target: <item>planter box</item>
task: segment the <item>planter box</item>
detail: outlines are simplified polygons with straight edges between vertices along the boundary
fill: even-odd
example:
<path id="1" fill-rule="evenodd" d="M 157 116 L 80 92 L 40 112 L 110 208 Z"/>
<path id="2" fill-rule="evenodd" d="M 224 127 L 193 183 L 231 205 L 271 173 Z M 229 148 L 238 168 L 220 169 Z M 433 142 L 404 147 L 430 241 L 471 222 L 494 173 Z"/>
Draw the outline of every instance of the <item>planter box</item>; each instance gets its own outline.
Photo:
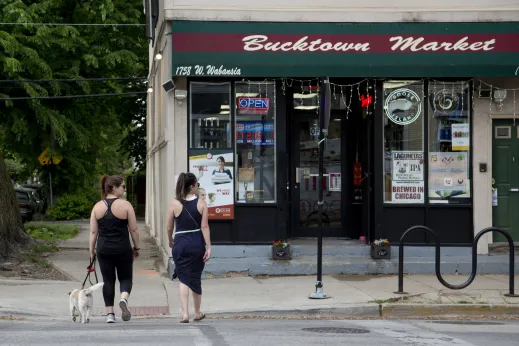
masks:
<path id="1" fill-rule="evenodd" d="M 376 259 L 390 259 L 391 257 L 391 246 L 389 245 L 385 245 L 379 246 L 371 245 L 371 249 L 370 254 L 371 258 Z"/>
<path id="2" fill-rule="evenodd" d="M 291 250 L 290 246 L 289 246 L 285 248 L 274 247 L 273 245 L 272 250 L 272 256 L 273 260 L 291 260 Z"/>

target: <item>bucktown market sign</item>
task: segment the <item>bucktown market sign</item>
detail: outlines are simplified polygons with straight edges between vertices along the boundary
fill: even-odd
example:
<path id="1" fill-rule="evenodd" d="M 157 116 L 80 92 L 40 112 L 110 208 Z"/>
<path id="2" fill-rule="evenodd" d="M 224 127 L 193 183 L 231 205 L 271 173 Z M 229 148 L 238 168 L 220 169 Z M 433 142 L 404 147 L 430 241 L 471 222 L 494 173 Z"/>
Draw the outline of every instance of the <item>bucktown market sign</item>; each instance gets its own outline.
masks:
<path id="1" fill-rule="evenodd" d="M 173 76 L 228 76 L 289 77 L 326 75 L 331 76 L 386 76 L 390 77 L 465 76 L 514 76 L 519 65 L 519 23 L 414 23 L 348 24 L 326 23 L 319 24 L 297 23 L 245 23 L 180 21 L 172 23 L 173 53 Z"/>

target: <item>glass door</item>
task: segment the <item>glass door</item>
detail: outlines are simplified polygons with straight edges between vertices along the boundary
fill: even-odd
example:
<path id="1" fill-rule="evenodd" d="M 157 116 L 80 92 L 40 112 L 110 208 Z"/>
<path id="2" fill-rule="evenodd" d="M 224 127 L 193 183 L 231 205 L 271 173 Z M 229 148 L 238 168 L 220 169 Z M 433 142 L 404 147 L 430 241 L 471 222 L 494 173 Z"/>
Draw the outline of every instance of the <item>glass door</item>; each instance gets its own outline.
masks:
<path id="1" fill-rule="evenodd" d="M 295 219 L 294 237 L 318 237 L 318 184 L 322 184 L 324 191 L 323 224 L 323 235 L 327 237 L 340 237 L 344 236 L 342 224 L 342 191 L 343 181 L 341 151 L 341 122 L 340 118 L 330 120 L 329 134 L 324 153 L 324 172 L 322 181 L 319 181 L 318 161 L 319 157 L 318 138 L 320 129 L 318 116 L 315 112 L 303 113 L 294 113 L 293 152 L 294 164 L 292 168 L 293 179 L 292 194 L 293 215 Z"/>

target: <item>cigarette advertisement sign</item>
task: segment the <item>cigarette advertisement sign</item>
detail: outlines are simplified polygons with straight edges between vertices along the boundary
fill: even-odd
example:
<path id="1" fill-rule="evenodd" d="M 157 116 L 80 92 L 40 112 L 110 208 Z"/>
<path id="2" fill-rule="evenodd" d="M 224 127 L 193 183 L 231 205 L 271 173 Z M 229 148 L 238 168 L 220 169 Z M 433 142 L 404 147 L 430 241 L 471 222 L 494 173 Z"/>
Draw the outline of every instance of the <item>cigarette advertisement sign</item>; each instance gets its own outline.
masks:
<path id="1" fill-rule="evenodd" d="M 208 206 L 208 215 L 209 219 L 234 219 L 234 175 L 233 152 L 223 152 L 221 153 L 210 152 L 202 154 L 190 154 L 189 161 L 189 171 L 193 173 L 197 176 L 200 185 L 199 192 L 205 191 L 205 200 Z"/>

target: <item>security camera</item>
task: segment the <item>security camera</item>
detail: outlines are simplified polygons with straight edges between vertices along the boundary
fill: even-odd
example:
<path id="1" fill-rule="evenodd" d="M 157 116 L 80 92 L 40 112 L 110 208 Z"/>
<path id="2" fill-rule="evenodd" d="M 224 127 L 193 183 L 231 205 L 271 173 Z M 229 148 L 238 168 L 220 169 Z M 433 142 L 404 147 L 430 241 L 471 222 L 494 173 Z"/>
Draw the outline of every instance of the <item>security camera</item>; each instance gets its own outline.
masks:
<path id="1" fill-rule="evenodd" d="M 175 86 L 172 80 L 171 79 L 167 81 L 162 85 L 165 91 L 168 92 L 173 89 L 175 88 Z"/>

